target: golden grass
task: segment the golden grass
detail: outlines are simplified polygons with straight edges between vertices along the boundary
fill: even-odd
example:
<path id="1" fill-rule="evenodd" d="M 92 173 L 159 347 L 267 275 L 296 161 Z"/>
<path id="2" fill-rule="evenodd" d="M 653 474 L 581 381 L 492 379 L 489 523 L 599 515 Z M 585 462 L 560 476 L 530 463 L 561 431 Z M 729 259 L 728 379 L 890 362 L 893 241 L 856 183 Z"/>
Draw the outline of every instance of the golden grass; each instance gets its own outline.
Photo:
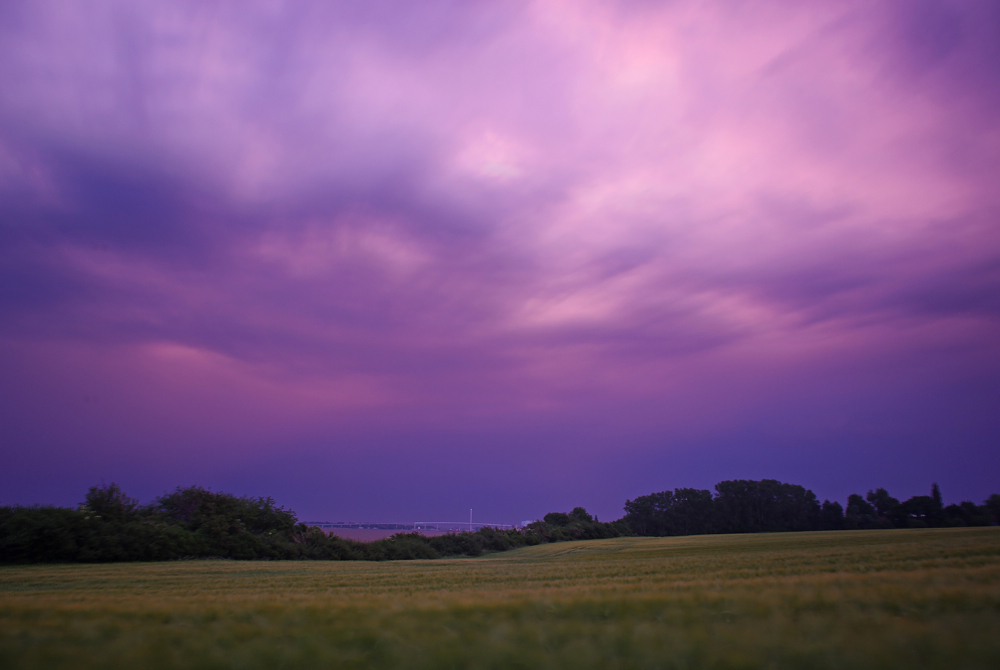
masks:
<path id="1" fill-rule="evenodd" d="M 0 668 L 513 668 L 1000 668 L 1000 528 L 613 539 L 546 545 L 475 559 L 379 563 L 198 561 L 144 564 L 13 566 L 0 568 Z"/>

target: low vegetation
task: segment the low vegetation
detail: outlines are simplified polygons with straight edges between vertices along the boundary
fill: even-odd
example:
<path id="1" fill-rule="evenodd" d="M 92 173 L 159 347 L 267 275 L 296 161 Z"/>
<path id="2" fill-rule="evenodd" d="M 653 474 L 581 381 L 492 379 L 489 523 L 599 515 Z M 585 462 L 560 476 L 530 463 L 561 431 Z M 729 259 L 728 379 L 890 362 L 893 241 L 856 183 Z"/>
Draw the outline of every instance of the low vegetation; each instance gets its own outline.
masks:
<path id="1" fill-rule="evenodd" d="M 273 499 L 242 497 L 192 486 L 161 496 L 149 505 L 141 505 L 115 485 L 91 488 L 77 509 L 40 506 L 0 507 L 0 563 L 161 561 L 185 558 L 223 558 L 243 560 L 406 560 L 478 555 L 556 542 L 629 536 L 656 536 L 908 527 L 977 526 L 995 524 L 1000 513 L 1000 495 L 993 495 L 983 504 L 943 505 L 939 489 L 934 485 L 931 496 L 916 496 L 900 504 L 883 489 L 849 497 L 846 514 L 839 503 L 819 502 L 811 490 L 773 480 L 734 480 L 717 483 L 715 495 L 706 490 L 675 489 L 626 501 L 624 519 L 602 523 L 580 506 L 568 513 L 554 512 L 522 529 L 500 530 L 486 527 L 476 532 L 427 537 L 414 533 L 401 533 L 377 542 L 362 543 L 344 539 L 298 522 L 295 513 L 277 505 Z"/>
<path id="2" fill-rule="evenodd" d="M 397 562 L 181 561 L 146 563 L 0 566 L 0 667 L 61 669 L 176 668 L 405 668 L 558 668 L 859 669 L 992 669 L 1000 666 L 1000 528 L 958 529 L 884 530 L 645 538 L 629 537 L 542 545 L 476 558 Z"/>
<path id="3" fill-rule="evenodd" d="M 0 563 L 161 561 L 188 558 L 222 558 L 244 560 L 316 559 L 321 560 L 399 560 L 440 558 L 447 556 L 470 556 L 559 541 L 616 537 L 631 533 L 625 523 L 600 523 L 579 507 L 568 514 L 554 513 L 522 530 L 498 530 L 486 527 L 478 531 L 429 537 L 414 533 L 400 533 L 386 539 L 367 543 L 351 541 L 298 522 L 295 513 L 276 505 L 272 498 L 250 498 L 193 487 L 166 494 L 145 507 L 124 493 L 115 483 L 104 487 L 92 487 L 78 509 L 41 506 L 0 508 Z"/>

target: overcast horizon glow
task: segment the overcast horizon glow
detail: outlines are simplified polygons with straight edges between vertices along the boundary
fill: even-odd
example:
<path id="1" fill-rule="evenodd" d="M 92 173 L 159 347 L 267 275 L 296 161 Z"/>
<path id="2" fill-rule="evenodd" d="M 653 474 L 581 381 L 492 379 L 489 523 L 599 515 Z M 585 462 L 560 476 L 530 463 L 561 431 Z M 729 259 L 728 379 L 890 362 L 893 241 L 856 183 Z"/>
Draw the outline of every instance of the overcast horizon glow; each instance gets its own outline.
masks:
<path id="1" fill-rule="evenodd" d="M 417 3 L 281 2 L 70 3 L 11 2 L 0 5 L 0 452 L 0 503 L 78 503 L 90 484 L 113 481 L 145 501 L 180 484 L 272 496 L 307 519 L 463 519 L 471 506 L 491 521 L 509 523 L 580 505 L 606 519 L 619 517 L 626 497 L 735 478 L 778 478 L 836 499 L 882 485 L 902 499 L 940 485 L 947 503 L 1000 491 L 1000 9 L 996 2 L 440 2 Z"/>

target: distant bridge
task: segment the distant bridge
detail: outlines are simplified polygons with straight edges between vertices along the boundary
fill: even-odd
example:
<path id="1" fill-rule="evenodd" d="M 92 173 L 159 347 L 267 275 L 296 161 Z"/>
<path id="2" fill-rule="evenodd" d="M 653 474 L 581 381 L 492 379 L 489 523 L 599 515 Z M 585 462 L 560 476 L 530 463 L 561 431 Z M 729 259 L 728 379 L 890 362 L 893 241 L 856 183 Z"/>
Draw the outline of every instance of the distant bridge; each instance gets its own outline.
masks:
<path id="1" fill-rule="evenodd" d="M 403 523 L 364 522 L 339 522 L 317 521 L 305 521 L 305 525 L 318 527 L 324 529 L 362 529 L 385 530 L 414 531 L 425 530 L 446 531 L 474 531 L 487 527 L 501 530 L 514 529 L 519 527 L 515 524 L 509 524 L 474 522 L 438 521 L 422 521 Z"/>

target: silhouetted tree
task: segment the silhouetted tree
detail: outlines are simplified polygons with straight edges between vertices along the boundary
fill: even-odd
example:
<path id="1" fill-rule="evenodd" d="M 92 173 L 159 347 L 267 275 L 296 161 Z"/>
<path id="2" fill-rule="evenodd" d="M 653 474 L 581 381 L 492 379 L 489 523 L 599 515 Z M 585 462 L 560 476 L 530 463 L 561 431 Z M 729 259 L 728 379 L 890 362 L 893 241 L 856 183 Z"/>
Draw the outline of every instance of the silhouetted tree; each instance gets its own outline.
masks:
<path id="1" fill-rule="evenodd" d="M 988 510 L 985 505 L 978 506 L 969 501 L 965 501 L 959 504 L 950 504 L 942 510 L 943 525 L 951 527 L 962 526 L 988 526 L 991 522 L 991 517 Z"/>
<path id="2" fill-rule="evenodd" d="M 715 487 L 717 492 L 713 504 L 718 528 L 724 532 L 772 532 L 809 530 L 817 527 L 820 510 L 820 506 L 814 493 L 800 486 L 765 479 L 760 481 L 738 480 L 720 482 Z"/>
<path id="3" fill-rule="evenodd" d="M 630 527 L 635 534 L 647 536 L 663 536 L 701 534 L 713 532 L 714 512 L 712 493 L 708 491 L 689 488 L 679 488 L 672 491 L 665 491 L 651 494 L 626 501 L 624 522 Z"/>
<path id="4" fill-rule="evenodd" d="M 634 533 L 643 536 L 661 536 L 671 534 L 667 515 L 673 505 L 673 492 L 665 491 L 638 497 L 634 500 L 627 500 L 624 507 L 626 514 L 623 520 L 628 524 Z"/>
<path id="5" fill-rule="evenodd" d="M 904 515 L 899 501 L 893 497 L 883 488 L 878 488 L 873 491 L 869 490 L 866 496 L 866 500 L 874 507 L 874 515 L 877 520 L 876 525 L 882 527 L 899 526 Z"/>
<path id="6" fill-rule="evenodd" d="M 898 500 L 889 495 L 886 489 L 882 488 L 877 488 L 876 490 L 867 492 L 866 501 L 871 504 L 874 508 L 876 516 L 881 517 L 888 518 L 891 512 L 900 504 Z"/>
<path id="7" fill-rule="evenodd" d="M 559 527 L 565 527 L 569 525 L 571 521 L 570 515 L 566 513 L 553 512 L 546 514 L 543 518 L 543 522 L 547 524 Z"/>
<path id="8" fill-rule="evenodd" d="M 906 520 L 906 525 L 910 527 L 926 527 L 931 525 L 936 511 L 936 506 L 931 496 L 914 496 L 902 503 L 902 507 Z"/>
<path id="9" fill-rule="evenodd" d="M 940 491 L 937 484 L 933 484 L 931 496 L 914 496 L 902 503 L 901 506 L 904 516 L 906 526 L 913 527 L 941 526 L 945 522 Z"/>
<path id="10" fill-rule="evenodd" d="M 113 481 L 110 485 L 100 487 L 92 486 L 85 497 L 85 502 L 81 504 L 80 509 L 106 521 L 123 523 L 133 519 L 137 516 L 138 500 L 130 497 L 122 491 L 122 489 Z"/>
<path id="11" fill-rule="evenodd" d="M 983 506 L 991 517 L 991 522 L 994 524 L 1000 524 L 1000 494 L 991 494 L 984 503 Z"/>
<path id="12" fill-rule="evenodd" d="M 819 518 L 819 528 L 822 530 L 840 530 L 844 528 L 844 511 L 839 502 L 834 501 L 824 500 L 821 506 Z"/>
<path id="13" fill-rule="evenodd" d="M 847 506 L 845 513 L 845 529 L 869 529 L 875 527 L 876 523 L 876 511 L 874 506 L 869 503 L 859 494 L 852 494 L 848 497 Z"/>
<path id="14" fill-rule="evenodd" d="M 713 532 L 714 500 L 710 491 L 690 488 L 679 488 L 674 490 L 673 503 L 668 513 L 668 526 L 672 534 L 680 535 L 705 534 Z"/>

